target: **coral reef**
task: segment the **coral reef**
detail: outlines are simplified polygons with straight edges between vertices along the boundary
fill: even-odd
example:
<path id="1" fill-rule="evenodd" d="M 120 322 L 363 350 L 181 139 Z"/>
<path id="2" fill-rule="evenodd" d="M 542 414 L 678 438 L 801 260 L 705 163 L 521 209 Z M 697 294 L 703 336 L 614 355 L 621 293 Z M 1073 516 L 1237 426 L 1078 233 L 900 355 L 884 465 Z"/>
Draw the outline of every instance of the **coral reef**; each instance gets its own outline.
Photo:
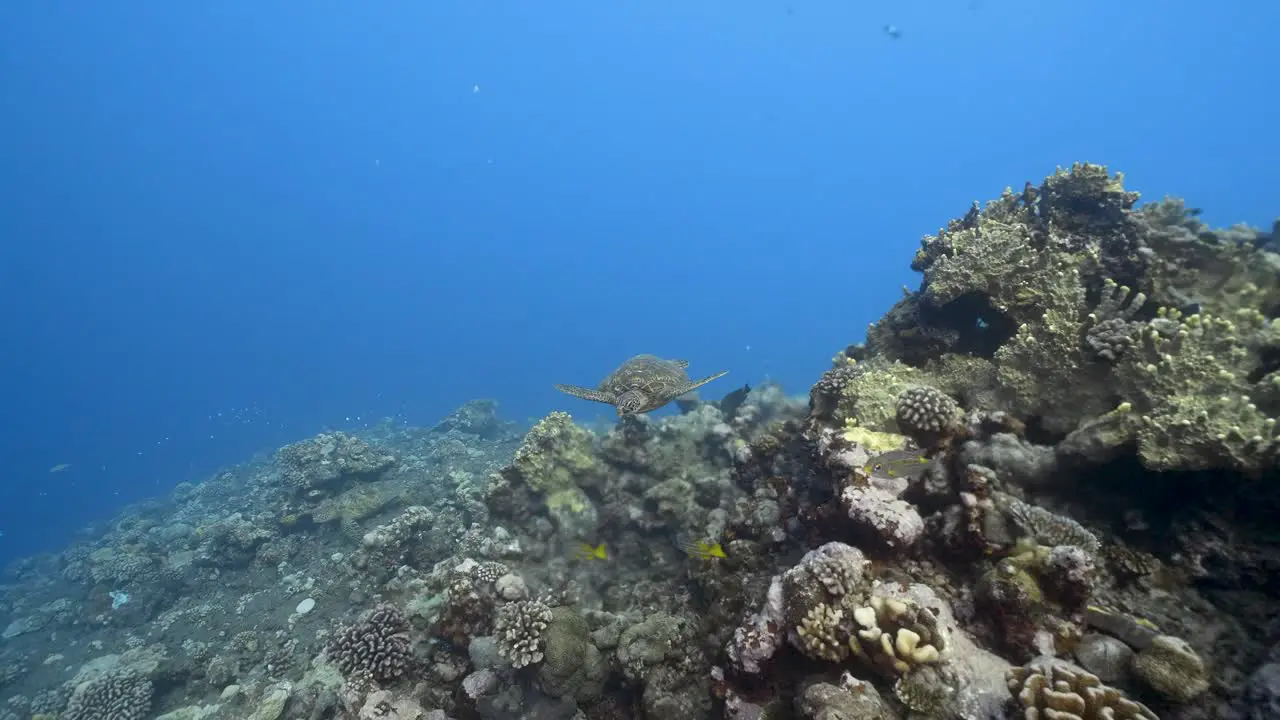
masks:
<path id="1" fill-rule="evenodd" d="M 1273 235 L 1241 227 L 1209 229 L 1177 199 L 1140 205 L 1119 174 L 1081 163 L 971 209 L 922 241 L 911 265 L 923 278 L 797 399 L 770 383 L 735 389 L 720 401 L 679 397 L 668 415 L 625 413 L 612 425 L 585 427 L 558 410 L 523 429 L 500 418 L 493 401 L 468 402 L 428 429 L 385 424 L 360 432 L 326 432 L 130 508 L 60 552 L 16 561 L 0 591 L 0 720 L 29 717 L 213 720 L 507 720 L 513 718 L 801 720 L 995 718 L 1264 718 L 1280 707 L 1280 649 L 1273 647 L 1280 580 L 1274 510 L 1280 506 L 1280 263 Z"/>

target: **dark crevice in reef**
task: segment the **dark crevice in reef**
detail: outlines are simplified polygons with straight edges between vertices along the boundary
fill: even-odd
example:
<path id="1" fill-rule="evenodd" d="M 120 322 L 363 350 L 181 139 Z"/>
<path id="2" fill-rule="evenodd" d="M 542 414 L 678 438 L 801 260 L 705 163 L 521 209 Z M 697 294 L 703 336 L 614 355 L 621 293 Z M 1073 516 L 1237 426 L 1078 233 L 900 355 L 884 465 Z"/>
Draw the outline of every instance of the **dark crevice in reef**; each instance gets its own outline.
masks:
<path id="1" fill-rule="evenodd" d="M 936 327 L 955 331 L 959 335 L 951 348 L 952 352 L 991 358 L 1000 347 L 1013 337 L 1017 329 L 1015 322 L 993 306 L 988 296 L 978 293 L 968 293 L 935 310 L 929 310 L 926 306 L 921 309 L 921 319 Z"/>

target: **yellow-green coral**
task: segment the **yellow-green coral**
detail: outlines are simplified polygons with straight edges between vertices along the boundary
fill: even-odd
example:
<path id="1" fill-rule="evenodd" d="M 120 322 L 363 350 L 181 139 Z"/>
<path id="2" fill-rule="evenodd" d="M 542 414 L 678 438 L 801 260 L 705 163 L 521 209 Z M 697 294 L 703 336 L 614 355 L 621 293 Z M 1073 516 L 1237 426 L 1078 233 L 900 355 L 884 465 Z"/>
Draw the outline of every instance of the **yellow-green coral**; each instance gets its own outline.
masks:
<path id="1" fill-rule="evenodd" d="M 557 490 L 546 497 L 545 501 L 548 508 L 553 512 L 566 512 L 574 514 L 584 513 L 589 508 L 589 503 L 582 491 L 576 488 L 567 488 L 562 490 Z"/>
<path id="2" fill-rule="evenodd" d="M 592 453 L 593 435 L 573 422 L 569 414 L 557 411 L 540 420 L 526 435 L 513 460 L 512 467 L 529 487 L 549 497 L 590 484 L 595 480 L 597 465 Z"/>
<path id="3" fill-rule="evenodd" d="M 1248 376 L 1256 367 L 1251 346 L 1274 340 L 1280 326 L 1251 309 L 1238 311 L 1230 318 L 1201 314 L 1184 318 L 1175 313 L 1162 312 L 1143 329 L 1136 347 L 1116 367 L 1116 378 L 1136 418 L 1135 429 L 1139 455 L 1147 467 L 1159 470 L 1175 469 L 1198 470 L 1224 466 L 1246 471 L 1261 470 L 1274 455 L 1277 442 L 1276 419 L 1260 411 L 1251 398 Z"/>
<path id="4" fill-rule="evenodd" d="M 857 425 L 870 431 L 896 433 L 897 429 L 895 418 L 897 399 L 901 392 L 916 385 L 929 384 L 929 377 L 920 370 L 898 362 L 883 363 L 873 361 L 859 365 L 844 383 L 835 418 L 840 421 L 855 420 Z"/>
<path id="5" fill-rule="evenodd" d="M 901 449 L 904 445 L 906 440 L 905 436 L 899 434 L 873 431 L 860 426 L 854 419 L 846 419 L 842 436 L 844 440 L 865 449 L 874 455 Z"/>

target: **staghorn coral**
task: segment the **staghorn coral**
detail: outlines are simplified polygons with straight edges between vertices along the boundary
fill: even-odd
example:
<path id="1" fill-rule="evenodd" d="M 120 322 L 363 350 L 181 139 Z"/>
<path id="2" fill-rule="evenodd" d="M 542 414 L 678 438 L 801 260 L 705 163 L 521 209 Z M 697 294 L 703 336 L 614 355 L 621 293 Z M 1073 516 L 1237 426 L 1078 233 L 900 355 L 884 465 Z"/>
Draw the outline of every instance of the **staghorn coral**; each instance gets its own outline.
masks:
<path id="1" fill-rule="evenodd" d="M 409 625 L 403 614 L 395 606 L 383 605 L 373 609 L 360 621 L 340 628 L 331 638 L 326 647 L 326 653 L 343 675 L 349 678 L 366 678 L 381 683 L 390 682 L 402 676 L 413 661 L 408 637 Z"/>
<path id="2" fill-rule="evenodd" d="M 500 656 L 517 669 L 542 661 L 544 657 L 544 633 L 554 617 L 552 610 L 545 604 L 536 600 L 523 600 L 504 605 L 499 608 L 494 623 L 494 634 Z"/>
<path id="3" fill-rule="evenodd" d="M 1105 685 L 1095 676 L 1064 661 L 1049 657 L 1036 659 L 1024 666 L 1009 669 L 1006 679 L 1008 688 L 1026 720 L 1159 720 L 1154 712 L 1141 703 L 1128 699 L 1119 690 Z"/>
<path id="4" fill-rule="evenodd" d="M 144 720 L 150 712 L 153 690 L 152 682 L 140 674 L 127 670 L 113 670 L 85 683 L 75 689 L 61 717 L 68 720 Z"/>

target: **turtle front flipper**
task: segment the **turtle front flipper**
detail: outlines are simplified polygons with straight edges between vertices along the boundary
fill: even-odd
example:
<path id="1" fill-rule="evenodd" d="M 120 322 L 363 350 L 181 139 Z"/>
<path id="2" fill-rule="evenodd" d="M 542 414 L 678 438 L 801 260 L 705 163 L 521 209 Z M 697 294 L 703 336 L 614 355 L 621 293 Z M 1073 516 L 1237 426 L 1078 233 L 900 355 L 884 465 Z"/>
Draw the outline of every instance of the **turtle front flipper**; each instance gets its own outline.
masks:
<path id="1" fill-rule="evenodd" d="M 678 389 L 673 397 L 678 397 L 688 393 L 706 384 L 727 374 L 729 371 L 723 371 L 692 382 L 683 387 Z"/>
<path id="2" fill-rule="evenodd" d="M 594 401 L 606 404 L 614 404 L 615 399 L 612 395 L 593 388 L 588 388 L 574 385 L 556 384 L 553 386 L 558 390 L 572 396 L 587 400 Z"/>

